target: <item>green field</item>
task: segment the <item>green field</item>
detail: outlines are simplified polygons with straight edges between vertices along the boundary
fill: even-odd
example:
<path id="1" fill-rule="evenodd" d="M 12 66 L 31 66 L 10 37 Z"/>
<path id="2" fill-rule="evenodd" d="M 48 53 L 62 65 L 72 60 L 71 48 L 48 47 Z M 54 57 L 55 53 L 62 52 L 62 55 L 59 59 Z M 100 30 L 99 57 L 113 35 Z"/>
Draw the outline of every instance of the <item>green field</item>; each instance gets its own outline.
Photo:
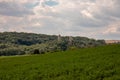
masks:
<path id="1" fill-rule="evenodd" d="M 0 80 L 120 80 L 120 45 L 108 45 L 106 46 L 101 46 L 99 47 L 82 49 L 70 50 L 63 52 L 59 52 L 46 54 L 38 55 L 25 56 L 7 57 L 0 57 Z"/>

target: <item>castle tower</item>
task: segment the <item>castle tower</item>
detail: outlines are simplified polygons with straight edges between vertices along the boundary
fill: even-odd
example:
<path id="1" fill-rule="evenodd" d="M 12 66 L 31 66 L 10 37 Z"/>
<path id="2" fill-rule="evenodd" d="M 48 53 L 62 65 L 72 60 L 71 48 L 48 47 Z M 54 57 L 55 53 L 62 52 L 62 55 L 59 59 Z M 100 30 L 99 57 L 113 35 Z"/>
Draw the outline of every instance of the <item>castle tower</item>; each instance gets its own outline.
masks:
<path id="1" fill-rule="evenodd" d="M 72 36 L 69 36 L 69 45 L 72 45 L 73 44 L 73 40 Z"/>
<path id="2" fill-rule="evenodd" d="M 62 41 L 61 40 L 61 35 L 59 33 L 58 38 L 58 42 Z"/>

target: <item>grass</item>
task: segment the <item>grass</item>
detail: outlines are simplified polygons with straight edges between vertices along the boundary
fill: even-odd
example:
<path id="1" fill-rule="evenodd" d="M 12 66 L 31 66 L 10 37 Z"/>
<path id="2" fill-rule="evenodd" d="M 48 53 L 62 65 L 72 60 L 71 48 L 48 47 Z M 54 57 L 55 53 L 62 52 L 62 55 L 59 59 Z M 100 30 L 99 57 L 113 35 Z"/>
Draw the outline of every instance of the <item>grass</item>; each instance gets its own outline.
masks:
<path id="1" fill-rule="evenodd" d="M 41 55 L 25 56 L 7 57 L 0 57 L 0 80 L 120 80 L 120 45 L 106 45 L 108 46 L 103 46 L 92 48 L 81 49 L 65 51 L 66 52 L 60 52 L 45 54 Z"/>

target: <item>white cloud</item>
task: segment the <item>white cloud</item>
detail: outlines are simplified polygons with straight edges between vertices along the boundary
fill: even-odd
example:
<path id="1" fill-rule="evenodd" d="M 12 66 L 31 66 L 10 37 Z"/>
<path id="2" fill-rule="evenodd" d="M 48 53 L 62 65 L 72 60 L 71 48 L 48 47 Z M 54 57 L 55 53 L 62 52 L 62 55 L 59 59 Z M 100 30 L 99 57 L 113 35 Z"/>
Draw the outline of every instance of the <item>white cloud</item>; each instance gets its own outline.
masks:
<path id="1" fill-rule="evenodd" d="M 5 2 L 3 3 L 8 3 L 9 1 L 9 4 L 6 4 L 5 7 L 0 9 L 0 25 L 1 31 L 10 31 L 14 30 L 19 31 L 17 30 L 24 31 L 33 32 L 49 34 L 58 34 L 69 35 L 86 36 L 95 38 L 114 38 L 112 34 L 117 35 L 115 36 L 120 35 L 120 28 L 119 24 L 120 20 L 120 10 L 119 12 L 120 4 L 120 0 L 0 0 L 0 3 Z M 9 10 L 9 9 L 13 11 L 11 13 Z M 51 3 L 48 4 L 48 1 L 49 2 Z M 110 36 L 108 37 L 108 35 L 112 35 Z M 0 5 L 1 7 L 1 3 Z"/>
<path id="2" fill-rule="evenodd" d="M 109 27 L 106 27 L 106 30 L 104 30 L 103 34 L 107 34 L 116 33 L 120 34 L 120 30 L 119 32 L 120 26 L 120 21 L 113 23 L 107 26 Z"/>
<path id="3" fill-rule="evenodd" d="M 41 24 L 37 22 L 38 23 L 33 24 L 33 26 L 40 27 L 41 25 Z"/>
<path id="4" fill-rule="evenodd" d="M 14 2 L 8 2 L 2 1 L 4 2 L 0 2 L 0 15 L 11 16 L 16 16 L 21 17 L 27 15 L 33 15 L 33 12 L 30 10 L 26 8 L 21 4 Z"/>

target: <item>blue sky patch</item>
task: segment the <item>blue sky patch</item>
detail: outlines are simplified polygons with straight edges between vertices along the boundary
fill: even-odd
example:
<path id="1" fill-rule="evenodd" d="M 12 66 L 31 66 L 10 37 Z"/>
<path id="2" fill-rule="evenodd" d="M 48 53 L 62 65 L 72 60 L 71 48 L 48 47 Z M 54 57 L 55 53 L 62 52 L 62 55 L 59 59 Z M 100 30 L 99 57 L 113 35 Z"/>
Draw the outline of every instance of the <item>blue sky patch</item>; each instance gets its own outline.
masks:
<path id="1" fill-rule="evenodd" d="M 39 5 L 39 2 L 37 2 L 33 4 L 25 4 L 26 9 L 27 8 L 31 8 L 30 9 L 35 7 L 35 6 Z"/>
<path id="2" fill-rule="evenodd" d="M 49 0 L 50 1 L 46 1 L 45 4 L 46 5 L 51 6 L 55 6 L 59 4 L 59 3 L 55 1 Z"/>

